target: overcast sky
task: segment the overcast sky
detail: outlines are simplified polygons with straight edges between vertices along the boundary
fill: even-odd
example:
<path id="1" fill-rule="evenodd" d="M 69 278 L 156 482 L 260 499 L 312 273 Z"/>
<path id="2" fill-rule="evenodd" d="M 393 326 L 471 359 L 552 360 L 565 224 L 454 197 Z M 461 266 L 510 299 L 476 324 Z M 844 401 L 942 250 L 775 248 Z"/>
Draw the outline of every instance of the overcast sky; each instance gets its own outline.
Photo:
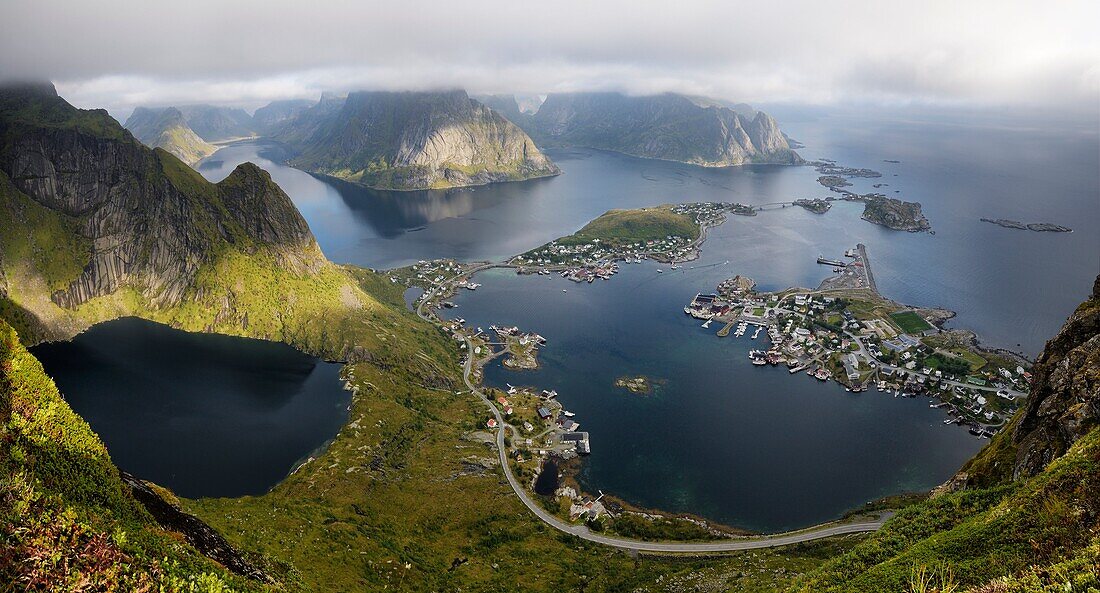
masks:
<path id="1" fill-rule="evenodd" d="M 134 105 L 200 102 L 231 103 L 251 108 L 275 98 L 315 98 L 322 90 L 464 88 L 473 92 L 544 93 L 569 90 L 678 91 L 746 102 L 827 104 L 916 102 L 1044 107 L 1095 113 L 1100 107 L 1100 1 L 931 0 L 883 1 L 768 0 L 755 2 L 695 0 L 630 1 L 554 0 L 537 2 L 477 0 L 419 1 L 41 0 L 0 0 L 0 78 L 50 78 L 73 104 L 127 113 Z"/>

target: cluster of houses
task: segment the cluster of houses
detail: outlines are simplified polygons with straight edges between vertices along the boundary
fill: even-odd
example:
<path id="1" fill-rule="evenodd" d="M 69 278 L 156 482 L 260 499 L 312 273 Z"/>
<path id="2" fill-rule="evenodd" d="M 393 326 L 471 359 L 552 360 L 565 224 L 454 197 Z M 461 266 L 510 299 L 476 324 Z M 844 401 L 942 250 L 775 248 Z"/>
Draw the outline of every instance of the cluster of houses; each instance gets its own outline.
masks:
<path id="1" fill-rule="evenodd" d="M 924 344 L 919 337 L 895 331 L 884 319 L 859 320 L 848 309 L 845 302 L 824 295 L 794 294 L 779 300 L 772 295 L 754 293 L 747 279 L 729 279 L 721 285 L 720 294 L 698 294 L 683 311 L 695 318 L 741 324 L 737 336 L 744 335 L 743 326 L 747 323 L 766 327 L 771 344 L 769 349 L 752 350 L 749 355 L 755 365 L 786 364 L 792 374 L 804 370 L 812 377 L 824 381 L 834 378 L 845 385 L 847 390 L 857 392 L 876 387 L 879 392 L 893 392 L 895 397 L 938 396 L 952 418 L 950 422 L 967 426 L 979 437 L 993 434 L 989 426 L 1000 424 L 1017 404 L 1008 391 L 1025 392 L 1030 376 L 1022 366 L 1013 370 L 1001 368 L 986 372 L 984 377 L 947 375 L 931 361 L 934 349 Z"/>

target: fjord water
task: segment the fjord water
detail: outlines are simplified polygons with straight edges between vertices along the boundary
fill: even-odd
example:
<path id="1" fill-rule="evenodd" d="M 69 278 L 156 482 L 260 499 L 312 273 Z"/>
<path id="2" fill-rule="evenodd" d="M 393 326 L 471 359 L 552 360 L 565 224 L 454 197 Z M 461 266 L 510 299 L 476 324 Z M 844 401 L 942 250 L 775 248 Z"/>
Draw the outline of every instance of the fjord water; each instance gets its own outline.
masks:
<path id="1" fill-rule="evenodd" d="M 492 271 L 477 276 L 483 288 L 456 296 L 458 314 L 474 325 L 513 324 L 548 337 L 539 371 L 515 374 L 495 365 L 486 371 L 489 385 L 528 384 L 559 391 L 563 403 L 592 435 L 593 454 L 585 460 L 580 478 L 588 489 L 611 492 L 637 504 L 693 513 L 748 528 L 771 531 L 820 522 L 882 495 L 929 488 L 947 478 L 984 443 L 942 423 L 943 415 L 921 399 L 894 398 L 874 391 L 855 395 L 779 369 L 750 367 L 744 353 L 767 339 L 717 338 L 680 311 L 691 296 L 738 272 L 755 278 L 763 290 L 816 285 L 828 271 L 814 262 L 818 254 L 837 256 L 860 241 L 867 245 L 879 289 L 890 298 L 920 306 L 942 306 L 960 313 L 951 325 L 975 330 L 987 344 L 1036 353 L 1086 293 L 1100 266 L 1100 152 L 1095 123 L 1057 126 L 1013 116 L 930 116 L 909 113 L 875 114 L 792 110 L 778 119 L 790 135 L 808 144 L 802 155 L 882 171 L 882 179 L 853 179 L 855 192 L 877 191 L 921 203 L 937 234 L 902 234 L 861 221 L 859 204 L 838 203 L 824 216 L 794 208 L 766 211 L 753 218 L 734 217 L 710 234 L 700 261 L 659 274 L 654 264 L 629 265 L 611 281 L 577 286 L 560 279 Z M 810 167 L 751 166 L 731 169 L 706 169 L 589 150 L 547 150 L 565 174 L 551 179 L 438 192 L 381 192 L 312 176 L 280 164 L 289 156 L 280 145 L 255 141 L 225 147 L 199 167 L 207 178 L 219 181 L 243 160 L 266 168 L 300 208 L 330 259 L 381 268 L 448 256 L 467 261 L 501 259 L 572 232 L 606 210 L 673 202 L 728 201 L 761 204 L 827 195 Z M 1073 226 L 1071 234 L 1021 232 L 978 221 L 981 216 Z M 615 377 L 643 373 L 661 382 L 657 393 L 647 399 L 615 390 Z"/>
<path id="2" fill-rule="evenodd" d="M 114 462 L 122 469 L 189 497 L 261 494 L 282 480 L 296 464 L 333 437 L 346 419 L 350 396 L 338 379 L 339 365 L 324 362 L 282 344 L 220 335 L 187 333 L 137 318 L 125 318 L 95 326 L 69 342 L 47 343 L 32 349 L 74 409 L 88 422 L 104 441 Z"/>
<path id="3" fill-rule="evenodd" d="M 838 207 L 823 216 L 787 217 L 747 231 L 730 245 L 747 258 L 739 269 L 769 287 L 816 284 L 822 272 L 811 261 L 819 254 L 837 255 L 858 241 L 869 245 L 880 290 L 889 297 L 914 305 L 947 307 L 959 313 L 951 325 L 976 331 L 987 344 L 1036 354 L 1089 289 L 1100 266 L 1100 146 L 1095 119 L 1070 123 L 1037 119 L 1037 115 L 1002 114 L 786 110 L 773 110 L 786 132 L 808 145 L 799 152 L 808 159 L 832 158 L 847 166 L 872 168 L 884 173 L 881 179 L 854 179 L 853 191 L 876 191 L 921 203 L 937 235 L 893 232 L 860 220 L 858 206 Z M 226 146 L 200 165 L 199 171 L 210 180 L 221 180 L 240 162 L 252 161 L 269 171 L 300 208 L 329 259 L 382 269 L 440 257 L 464 260 L 499 260 L 572 232 L 608 209 L 641 207 L 670 202 L 733 201 L 755 204 L 832 195 L 816 183 L 817 173 L 810 167 L 752 166 L 714 170 L 582 149 L 547 151 L 563 170 L 561 177 L 446 191 L 402 192 L 378 191 L 309 175 L 281 164 L 290 155 L 279 145 L 261 142 Z M 1007 229 L 979 221 L 982 216 L 1072 226 L 1073 234 L 1039 233 Z"/>

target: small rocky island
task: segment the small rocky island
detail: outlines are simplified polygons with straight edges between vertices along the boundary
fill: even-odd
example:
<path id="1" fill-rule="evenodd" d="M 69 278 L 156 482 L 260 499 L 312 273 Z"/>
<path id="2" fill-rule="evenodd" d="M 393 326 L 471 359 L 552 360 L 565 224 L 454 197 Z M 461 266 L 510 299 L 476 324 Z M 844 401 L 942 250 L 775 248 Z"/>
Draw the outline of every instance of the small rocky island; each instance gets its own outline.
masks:
<path id="1" fill-rule="evenodd" d="M 824 187 L 833 188 L 848 187 L 852 185 L 848 180 L 841 176 L 837 175 L 824 175 L 817 178 L 818 183 Z"/>
<path id="2" fill-rule="evenodd" d="M 621 388 L 625 389 L 633 393 L 641 395 L 647 395 L 651 393 L 653 388 L 652 382 L 648 377 L 639 375 L 634 377 L 621 377 L 615 380 L 615 386 Z"/>
<path id="3" fill-rule="evenodd" d="M 867 194 L 862 196 L 846 197 L 847 199 L 865 202 L 866 206 L 861 217 L 865 220 L 891 229 L 912 232 L 921 232 L 931 230 L 931 225 L 922 212 L 920 202 L 909 202 L 893 198 L 886 197 L 880 194 Z"/>
<path id="4" fill-rule="evenodd" d="M 1008 228 L 1023 230 L 1029 230 L 1037 232 L 1072 232 L 1071 228 L 1051 223 L 1025 223 L 1008 219 L 991 219 L 982 217 L 981 221 Z"/>
<path id="5" fill-rule="evenodd" d="M 811 212 L 818 214 L 823 214 L 829 211 L 831 207 L 831 203 L 825 199 L 816 198 L 812 199 L 798 199 L 793 202 L 794 205 L 799 206 Z"/>

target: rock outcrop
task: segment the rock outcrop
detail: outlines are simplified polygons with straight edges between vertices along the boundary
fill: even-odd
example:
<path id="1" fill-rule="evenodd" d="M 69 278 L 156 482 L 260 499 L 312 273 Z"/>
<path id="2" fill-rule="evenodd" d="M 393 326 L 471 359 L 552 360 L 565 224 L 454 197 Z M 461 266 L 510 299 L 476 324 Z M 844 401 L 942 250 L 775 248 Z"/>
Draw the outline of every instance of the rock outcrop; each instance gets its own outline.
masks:
<path id="1" fill-rule="evenodd" d="M 498 113 L 469 98 L 463 90 L 444 92 L 358 92 L 350 94 L 338 109 L 332 100 L 305 111 L 273 136 L 297 149 L 298 155 L 289 162 L 302 169 L 380 188 L 399 189 L 447 188 L 526 179 L 558 174 L 559 170 L 521 129 Z"/>
<path id="2" fill-rule="evenodd" d="M 1097 276 L 1090 299 L 1077 308 L 1057 335 L 1048 342 L 1033 368 L 1032 388 L 1025 408 L 1011 434 L 1011 441 L 1015 448 L 1015 461 L 1012 475 L 1015 480 L 1037 475 L 1053 460 L 1061 456 L 1077 441 L 1100 423 L 1100 276 Z"/>
<path id="3" fill-rule="evenodd" d="M 641 157 L 677 161 L 703 166 L 720 167 L 756 163 L 797 164 L 803 161 L 789 146 L 776 121 L 766 113 L 732 108 L 671 93 L 651 96 L 629 96 L 618 93 L 569 93 L 549 95 L 536 114 L 523 124 L 536 140 L 545 145 L 582 146 L 619 152 Z"/>
<path id="4" fill-rule="evenodd" d="M 288 197 L 256 166 L 244 163 L 220 184 L 211 184 L 168 152 L 143 146 L 104 112 L 77 110 L 58 96 L 52 87 L 0 87 L 0 171 L 18 191 L 41 205 L 68 218 L 92 245 L 91 258 L 77 279 L 51 296 L 54 303 L 70 309 L 98 296 L 114 293 L 124 286 L 135 290 L 156 307 L 179 303 L 201 265 L 215 257 L 218 250 L 228 244 L 244 250 L 269 250 L 288 265 L 299 267 L 316 265 L 323 260 L 310 231 Z"/>

